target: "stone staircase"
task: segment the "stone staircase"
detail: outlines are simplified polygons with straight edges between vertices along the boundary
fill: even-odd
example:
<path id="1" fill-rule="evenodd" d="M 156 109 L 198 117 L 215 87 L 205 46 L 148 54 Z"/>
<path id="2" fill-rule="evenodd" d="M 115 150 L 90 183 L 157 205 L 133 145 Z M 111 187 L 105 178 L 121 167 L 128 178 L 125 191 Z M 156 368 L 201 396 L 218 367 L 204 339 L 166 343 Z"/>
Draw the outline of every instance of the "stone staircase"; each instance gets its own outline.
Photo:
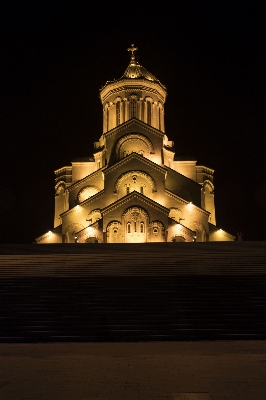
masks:
<path id="1" fill-rule="evenodd" d="M 78 244 L 28 245 L 0 245 L 0 342 L 96 341 L 129 341 L 266 339 L 266 242 L 218 242 L 214 243 L 159 243 L 137 244 Z"/>

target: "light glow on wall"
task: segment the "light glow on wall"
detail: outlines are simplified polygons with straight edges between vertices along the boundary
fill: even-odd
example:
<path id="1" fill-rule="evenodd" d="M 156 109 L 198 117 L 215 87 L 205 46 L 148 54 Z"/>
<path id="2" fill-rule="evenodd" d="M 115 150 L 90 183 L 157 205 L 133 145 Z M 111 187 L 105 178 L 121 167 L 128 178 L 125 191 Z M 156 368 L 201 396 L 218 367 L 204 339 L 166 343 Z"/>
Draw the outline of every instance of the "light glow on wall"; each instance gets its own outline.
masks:
<path id="1" fill-rule="evenodd" d="M 176 232 L 180 231 L 181 227 L 181 224 L 179 223 L 178 222 L 175 226 L 175 230 Z"/>
<path id="2" fill-rule="evenodd" d="M 191 202 L 190 201 L 187 205 L 188 209 L 192 210 L 193 208 L 193 203 Z"/>

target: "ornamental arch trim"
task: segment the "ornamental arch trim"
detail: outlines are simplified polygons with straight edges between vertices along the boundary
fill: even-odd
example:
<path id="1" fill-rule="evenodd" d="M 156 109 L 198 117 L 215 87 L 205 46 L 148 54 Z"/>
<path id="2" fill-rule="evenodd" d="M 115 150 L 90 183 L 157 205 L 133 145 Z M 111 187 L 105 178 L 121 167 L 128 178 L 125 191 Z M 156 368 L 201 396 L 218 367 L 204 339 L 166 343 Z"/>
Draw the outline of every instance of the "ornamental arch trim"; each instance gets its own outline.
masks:
<path id="1" fill-rule="evenodd" d="M 99 188 L 95 186 L 88 185 L 84 187 L 78 192 L 77 199 L 77 204 L 79 204 L 91 197 L 100 192 L 100 190 Z M 86 198 L 86 190 L 88 193 L 88 195 Z M 93 194 L 89 194 L 90 192 Z"/>
<path id="2" fill-rule="evenodd" d="M 99 209 L 95 209 L 91 211 L 88 215 L 86 219 L 86 221 L 87 221 L 91 224 L 92 224 L 101 219 L 102 219 L 102 217 L 101 210 Z"/>
<path id="3" fill-rule="evenodd" d="M 209 180 L 205 180 L 203 183 L 202 188 L 204 191 L 206 186 L 210 186 L 211 190 L 210 193 L 213 194 L 214 192 L 214 184 Z"/>
<path id="4" fill-rule="evenodd" d="M 149 217 L 149 216 L 146 210 L 141 207 L 135 206 L 129 206 L 124 212 L 122 216 L 122 218 L 126 218 L 129 215 L 133 216 L 132 217 L 133 220 L 134 218 L 134 216 L 140 216 L 138 215 L 143 214 L 148 221 Z"/>
<path id="5" fill-rule="evenodd" d="M 193 221 L 190 225 L 189 229 L 190 229 L 195 232 L 196 232 L 196 240 L 200 242 L 205 242 L 206 240 L 206 229 L 204 225 L 200 222 L 196 221 Z"/>
<path id="6" fill-rule="evenodd" d="M 130 142 L 139 142 L 139 143 L 143 148 L 143 144 L 146 151 L 146 155 L 145 153 L 146 158 L 149 158 L 150 153 L 154 153 L 154 147 L 151 141 L 144 135 L 137 133 L 132 133 L 130 134 L 124 135 L 124 136 L 120 138 L 116 144 L 116 158 L 120 160 L 125 157 L 125 155 L 123 149 L 125 146 L 130 144 Z"/>
<path id="7" fill-rule="evenodd" d="M 151 102 L 153 104 L 154 103 L 154 99 L 150 96 L 146 96 L 144 99 L 145 102 Z"/>
<path id="8" fill-rule="evenodd" d="M 63 193 L 65 192 L 66 186 L 65 182 L 64 181 L 60 181 L 56 183 L 55 188 L 55 195 L 58 196 L 60 194 L 61 190 L 62 187 L 64 191 Z"/>
<path id="9" fill-rule="evenodd" d="M 121 175 L 120 176 L 115 183 L 114 188 L 114 193 L 118 193 L 120 185 L 121 185 L 122 181 L 128 178 L 136 176 L 140 176 L 147 180 L 147 182 L 151 185 L 152 189 L 152 192 L 156 192 L 157 190 L 156 182 L 155 181 L 150 175 L 145 172 L 141 171 L 129 171 L 131 172 L 126 172 Z"/>
<path id="10" fill-rule="evenodd" d="M 68 243 L 75 243 L 76 237 L 76 233 L 84 229 L 84 225 L 78 223 L 74 223 L 69 225 L 68 226 L 65 231 L 65 242 Z"/>

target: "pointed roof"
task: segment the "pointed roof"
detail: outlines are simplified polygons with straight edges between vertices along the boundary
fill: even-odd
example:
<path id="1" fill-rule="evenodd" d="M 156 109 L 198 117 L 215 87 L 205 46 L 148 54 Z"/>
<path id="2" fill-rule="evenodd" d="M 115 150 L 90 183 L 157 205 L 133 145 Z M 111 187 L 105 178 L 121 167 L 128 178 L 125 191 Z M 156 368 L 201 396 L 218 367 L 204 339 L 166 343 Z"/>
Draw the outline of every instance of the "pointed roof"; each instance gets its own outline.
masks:
<path id="1" fill-rule="evenodd" d="M 134 191 L 130 193 L 110 204 L 102 209 L 101 212 L 103 216 L 117 208 L 128 203 L 132 200 L 136 201 L 137 200 L 142 203 L 154 208 L 158 211 L 168 216 L 170 210 L 166 207 L 144 195 L 136 191 Z M 134 203 L 137 207 L 138 203 Z"/>
<path id="2" fill-rule="evenodd" d="M 135 45 L 133 43 L 130 48 L 126 49 L 132 52 L 130 62 L 127 68 L 122 77 L 118 79 L 114 79 L 113 81 L 107 81 L 106 83 L 101 90 L 109 84 L 113 82 L 118 82 L 127 79 L 142 79 L 159 84 L 166 91 L 166 87 L 152 74 L 136 61 L 134 53 L 134 51 L 138 50 L 138 48 L 133 46 Z"/>
<path id="3" fill-rule="evenodd" d="M 137 62 L 135 58 L 134 51 L 138 50 L 138 48 L 133 46 L 135 45 L 133 44 L 132 43 L 131 48 L 126 49 L 132 52 L 130 62 L 125 72 L 121 78 L 119 79 L 131 79 L 140 78 L 159 83 L 159 84 L 165 88 L 165 86 L 153 75 Z"/>

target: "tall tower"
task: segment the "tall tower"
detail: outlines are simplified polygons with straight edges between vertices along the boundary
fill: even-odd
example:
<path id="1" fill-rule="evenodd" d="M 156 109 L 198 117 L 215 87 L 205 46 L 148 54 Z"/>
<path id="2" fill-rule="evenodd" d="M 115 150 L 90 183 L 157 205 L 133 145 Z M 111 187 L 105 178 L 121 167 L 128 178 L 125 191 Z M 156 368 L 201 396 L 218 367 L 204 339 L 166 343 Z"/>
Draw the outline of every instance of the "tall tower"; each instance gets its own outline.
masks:
<path id="1" fill-rule="evenodd" d="M 134 52 L 138 49 L 132 44 L 128 50 L 131 54 L 130 62 L 124 74 L 120 79 L 112 81 L 108 81 L 100 91 L 100 96 L 103 107 L 103 134 L 132 118 L 136 118 L 163 132 L 165 131 L 164 118 L 164 105 L 166 98 L 166 88 L 159 80 L 136 61 Z"/>

